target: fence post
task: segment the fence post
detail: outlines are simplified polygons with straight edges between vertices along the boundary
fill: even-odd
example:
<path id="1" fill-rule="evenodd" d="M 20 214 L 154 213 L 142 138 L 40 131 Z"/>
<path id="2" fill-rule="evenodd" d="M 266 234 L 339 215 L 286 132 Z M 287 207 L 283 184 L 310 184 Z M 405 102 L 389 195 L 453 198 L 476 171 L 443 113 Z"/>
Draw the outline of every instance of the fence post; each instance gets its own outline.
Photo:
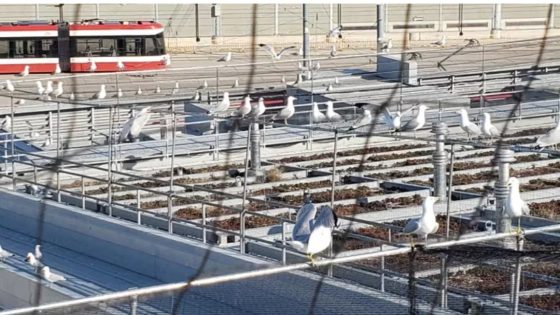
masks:
<path id="1" fill-rule="evenodd" d="M 141 225 L 141 202 L 140 189 L 136 189 L 136 193 L 137 213 L 137 224 L 140 225 Z"/>
<path id="2" fill-rule="evenodd" d="M 172 206 L 173 208 L 172 201 L 173 203 L 172 197 L 172 193 L 171 193 L 167 196 L 168 212 L 168 232 L 169 234 L 173 234 L 173 228 L 172 224 L 173 222 L 172 218 L 173 212 Z"/>
<path id="3" fill-rule="evenodd" d="M 498 147 L 496 157 L 494 161 L 498 166 L 498 179 L 495 183 L 495 189 L 494 187 L 496 202 L 496 216 L 497 230 L 499 233 L 511 231 L 511 218 L 504 216 L 506 204 L 507 203 L 508 191 L 507 183 L 509 179 L 510 163 L 514 162 L 515 160 L 513 151 L 502 147 Z"/>
<path id="4" fill-rule="evenodd" d="M 81 176 L 81 205 L 83 210 L 85 210 L 85 185 L 84 178 L 85 177 Z"/>
<path id="5" fill-rule="evenodd" d="M 281 238 L 282 244 L 282 265 L 286 265 L 286 237 L 285 233 L 286 227 L 286 223 L 283 219 L 282 222 L 282 228 L 281 232 L 282 232 Z"/>
<path id="6" fill-rule="evenodd" d="M 207 241 L 207 236 L 206 221 L 207 213 L 206 208 L 206 204 L 202 204 L 202 225 L 203 223 L 202 232 L 202 238 L 204 245 Z"/>
<path id="7" fill-rule="evenodd" d="M 438 197 L 441 201 L 446 199 L 446 191 L 447 187 L 446 182 L 446 175 L 447 155 L 445 151 L 445 138 L 448 133 L 447 125 L 442 122 L 434 122 L 432 125 L 432 133 L 435 133 L 436 139 L 436 149 L 433 154 L 432 158 L 434 167 L 434 178 L 433 182 L 434 188 L 434 196 Z"/>

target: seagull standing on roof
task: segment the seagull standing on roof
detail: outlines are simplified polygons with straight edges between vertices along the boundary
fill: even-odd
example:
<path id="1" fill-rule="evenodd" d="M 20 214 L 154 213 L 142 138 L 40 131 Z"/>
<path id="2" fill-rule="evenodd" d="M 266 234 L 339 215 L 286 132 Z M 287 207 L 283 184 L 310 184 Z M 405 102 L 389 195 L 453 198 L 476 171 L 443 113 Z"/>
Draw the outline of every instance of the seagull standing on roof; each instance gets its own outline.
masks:
<path id="1" fill-rule="evenodd" d="M 271 118 L 272 121 L 277 120 L 284 120 L 284 122 L 287 126 L 287 119 L 291 118 L 294 115 L 295 111 L 294 103 L 293 103 L 296 98 L 290 95 L 287 99 L 287 103 L 285 107 Z"/>
<path id="2" fill-rule="evenodd" d="M 312 106 L 312 110 L 311 117 L 313 123 L 320 123 L 326 120 L 326 116 L 319 110 L 317 102 L 313 102 Z"/>
<path id="3" fill-rule="evenodd" d="M 172 90 L 172 95 L 174 95 L 178 93 L 179 91 L 179 82 L 177 81 L 176 80 L 174 88 Z M 207 87 L 207 82 L 206 85 Z"/>
<path id="4" fill-rule="evenodd" d="M 546 134 L 539 136 L 536 142 L 537 146 L 536 148 L 538 149 L 542 149 L 547 146 L 552 146 L 556 147 L 559 142 L 560 144 L 560 120 L 554 129 L 549 130 Z"/>
<path id="5" fill-rule="evenodd" d="M 493 137 L 499 137 L 500 133 L 497 128 L 493 125 L 491 121 L 491 117 L 489 113 L 484 113 L 483 116 L 482 122 L 482 126 L 481 130 L 484 135 L 490 138 L 490 141 L 492 141 Z"/>
<path id="6" fill-rule="evenodd" d="M 41 96 L 42 96 L 45 90 L 45 88 L 43 86 L 41 81 L 36 81 L 37 91 L 38 95 Z"/>
<path id="7" fill-rule="evenodd" d="M 363 115 L 348 129 L 349 131 L 359 129 L 357 128 L 371 124 L 373 119 L 372 118 L 371 111 L 367 109 L 363 109 Z"/>
<path id="8" fill-rule="evenodd" d="M 40 260 L 36 258 L 34 254 L 30 252 L 28 252 L 24 261 L 27 262 L 28 262 L 29 265 L 33 267 L 35 272 L 37 272 L 39 268 L 43 266 L 43 265 Z"/>
<path id="9" fill-rule="evenodd" d="M 277 54 L 273 46 L 266 44 L 261 44 L 263 43 L 259 44 L 259 47 L 263 48 L 272 58 L 273 61 L 280 60 L 285 53 L 290 50 L 296 48 L 296 46 L 289 46 L 284 48 L 278 53 Z"/>
<path id="10" fill-rule="evenodd" d="M 57 83 L 57 87 L 53 92 L 54 97 L 57 98 L 62 95 L 64 91 L 63 90 L 63 83 L 62 81 L 58 81 Z"/>
<path id="11" fill-rule="evenodd" d="M 419 238 L 423 238 L 427 244 L 427 239 L 428 235 L 436 233 L 439 227 L 434 211 L 434 204 L 438 199 L 437 197 L 427 196 L 422 205 L 423 210 L 420 218 L 415 219 L 411 219 L 405 226 L 403 230 L 403 234 L 410 234 L 415 235 Z"/>
<path id="12" fill-rule="evenodd" d="M 25 66 L 22 72 L 21 71 L 18 75 L 22 77 L 25 77 L 29 75 L 30 69 L 29 65 L 25 65 Z"/>
<path id="13" fill-rule="evenodd" d="M 424 126 L 426 122 L 426 118 L 425 114 L 428 107 L 424 105 L 419 105 L 418 108 L 418 112 L 416 116 L 405 124 L 405 125 L 401 127 L 401 131 L 414 131 L 414 135 L 416 136 L 416 131 L 420 129 Z"/>
<path id="14" fill-rule="evenodd" d="M 432 43 L 432 44 L 440 47 L 444 47 L 446 44 L 447 38 L 446 40 L 446 35 L 443 35 L 440 39 L 435 42 Z"/>
<path id="15" fill-rule="evenodd" d="M 250 113 L 252 109 L 251 104 L 251 100 L 250 96 L 247 95 L 244 99 L 244 100 L 243 104 L 239 107 L 237 111 L 237 115 L 243 118 Z"/>
<path id="16" fill-rule="evenodd" d="M 24 105 L 25 103 L 25 99 L 20 99 L 14 103 L 17 105 Z"/>
<path id="17" fill-rule="evenodd" d="M 225 112 L 229 109 L 230 105 L 229 92 L 225 92 L 224 91 L 222 100 L 213 111 L 213 113 L 220 113 Z"/>
<path id="18" fill-rule="evenodd" d="M 6 80 L 6 82 L 5 89 L 9 91 L 11 93 L 13 93 L 15 91 L 15 87 L 11 81 L 12 80 Z"/>
<path id="19" fill-rule="evenodd" d="M 15 255 L 5 250 L 0 246 L 0 262 L 2 262 L 7 258 L 14 256 Z"/>
<path id="20" fill-rule="evenodd" d="M 143 92 L 140 86 L 138 86 L 138 88 L 136 92 L 136 95 L 142 95 L 143 93 Z"/>
<path id="21" fill-rule="evenodd" d="M 379 43 L 381 50 L 381 51 L 385 52 L 389 52 L 390 48 L 391 50 L 393 46 L 392 42 L 392 39 L 389 39 L 386 41 L 382 39 L 380 39 Z"/>
<path id="22" fill-rule="evenodd" d="M 155 90 L 154 93 L 157 94 L 161 93 L 161 89 L 159 85 L 157 85 Z"/>
<path id="23" fill-rule="evenodd" d="M 227 62 L 231 61 L 232 57 L 232 52 L 227 52 L 227 54 L 216 61 L 221 62 Z"/>
<path id="24" fill-rule="evenodd" d="M 337 54 L 336 45 L 332 45 L 330 53 L 330 56 L 331 58 L 336 56 Z"/>
<path id="25" fill-rule="evenodd" d="M 517 221 L 518 232 L 521 228 L 520 221 L 521 216 L 526 215 L 530 215 L 530 209 L 524 200 L 521 199 L 519 187 L 519 180 L 515 177 L 510 177 L 507 182 L 508 188 L 508 195 L 506 207 L 504 212 L 512 219 L 517 217 L 518 223 Z"/>
<path id="26" fill-rule="evenodd" d="M 460 125 L 463 130 L 467 133 L 468 139 L 469 140 L 471 139 L 471 135 L 473 135 L 476 137 L 480 136 L 482 132 L 480 128 L 474 123 L 470 121 L 468 113 L 463 107 L 462 109 L 461 108 L 457 113 L 461 115 L 461 123 Z"/>
<path id="27" fill-rule="evenodd" d="M 233 88 L 235 88 L 239 87 L 239 81 L 240 80 L 236 79 L 233 84 L 232 87 Z"/>
<path id="28" fill-rule="evenodd" d="M 119 139 L 121 143 L 122 142 L 127 139 L 133 141 L 140 135 L 142 128 L 146 125 L 149 120 L 151 116 L 151 107 L 145 107 L 137 113 L 131 118 L 126 122 L 124 124 L 121 130 Z"/>
<path id="29" fill-rule="evenodd" d="M 94 94 L 93 99 L 104 99 L 106 97 L 106 93 L 105 86 L 103 83 L 100 87 L 100 90 Z"/>
<path id="30" fill-rule="evenodd" d="M 50 268 L 47 266 L 45 266 L 40 269 L 40 274 L 43 278 L 49 282 L 54 283 L 54 282 L 63 281 L 67 279 L 63 276 L 50 271 Z"/>
<path id="31" fill-rule="evenodd" d="M 6 131 L 11 131 L 12 125 L 12 121 L 10 116 L 6 115 L 1 124 L 1 128 Z"/>

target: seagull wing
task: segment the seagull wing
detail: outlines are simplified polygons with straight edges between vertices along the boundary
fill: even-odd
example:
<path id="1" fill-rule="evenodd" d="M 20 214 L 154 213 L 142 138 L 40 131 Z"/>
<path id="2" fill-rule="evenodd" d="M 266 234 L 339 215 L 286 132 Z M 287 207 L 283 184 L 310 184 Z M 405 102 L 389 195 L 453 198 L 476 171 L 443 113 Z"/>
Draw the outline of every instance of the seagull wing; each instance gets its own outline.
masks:
<path id="1" fill-rule="evenodd" d="M 522 211 L 524 215 L 530 215 L 531 210 L 525 201 L 521 200 L 521 205 Z"/>
<path id="2" fill-rule="evenodd" d="M 122 128 L 121 131 L 120 136 L 119 138 L 120 142 L 124 141 L 128 136 L 130 132 L 132 125 L 134 122 L 134 118 L 130 118 L 129 120 L 124 123 Z"/>
<path id="3" fill-rule="evenodd" d="M 274 47 L 271 46 L 266 44 L 259 44 L 259 48 L 260 47 L 264 49 L 274 58 L 278 57 L 275 51 Z"/>
<path id="4" fill-rule="evenodd" d="M 495 137 L 500 136 L 500 132 L 498 130 L 494 125 L 491 125 L 489 129 L 490 132 L 493 137 Z"/>
<path id="5" fill-rule="evenodd" d="M 408 109 L 401 113 L 401 116 L 407 115 L 408 114 L 418 107 L 417 105 L 414 106 Z"/>
<path id="6" fill-rule="evenodd" d="M 475 124 L 471 122 L 469 122 L 465 127 L 466 131 L 471 134 L 473 135 L 477 135 L 477 136 L 481 134 L 482 133 L 480 128 Z"/>
<path id="7" fill-rule="evenodd" d="M 295 46 L 284 47 L 278 54 L 277 57 L 279 58 L 289 50 L 294 49 L 297 47 Z"/>
<path id="8" fill-rule="evenodd" d="M 325 227 L 331 229 L 336 225 L 337 218 L 336 215 L 330 206 L 322 206 L 319 212 L 319 214 L 313 223 L 311 229 L 314 230 L 320 227 Z"/>
<path id="9" fill-rule="evenodd" d="M 420 230 L 420 224 L 419 219 L 410 219 L 412 220 L 408 221 L 404 228 L 402 232 L 406 234 L 413 234 Z"/>
<path id="10" fill-rule="evenodd" d="M 415 130 L 419 125 L 418 119 L 414 118 L 410 120 L 403 126 L 401 128 L 402 131 L 406 131 Z"/>
<path id="11" fill-rule="evenodd" d="M 317 210 L 315 204 L 311 203 L 306 203 L 299 209 L 296 218 L 296 222 L 293 229 L 292 234 L 292 239 L 298 241 L 303 242 L 307 242 L 311 233 L 311 222 L 314 218 L 316 214 Z"/>
<path id="12" fill-rule="evenodd" d="M 383 117 L 385 124 L 392 128 L 393 128 L 393 119 L 394 117 L 392 113 L 385 107 L 383 113 Z"/>

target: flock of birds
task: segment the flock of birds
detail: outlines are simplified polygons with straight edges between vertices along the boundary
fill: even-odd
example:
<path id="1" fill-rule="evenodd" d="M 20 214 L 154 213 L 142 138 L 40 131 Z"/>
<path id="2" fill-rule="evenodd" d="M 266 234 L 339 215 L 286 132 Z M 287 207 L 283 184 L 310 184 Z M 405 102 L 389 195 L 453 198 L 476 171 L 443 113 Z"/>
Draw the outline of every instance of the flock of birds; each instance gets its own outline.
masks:
<path id="1" fill-rule="evenodd" d="M 59 274 L 55 273 L 50 270 L 50 267 L 42 263 L 43 255 L 41 249 L 41 245 L 36 245 L 33 252 L 28 252 L 24 260 L 30 266 L 34 269 L 34 272 L 47 281 L 51 283 L 62 281 L 66 280 L 66 278 Z M 5 250 L 0 246 L 0 262 L 3 262 L 7 259 L 14 256 L 14 254 Z"/>

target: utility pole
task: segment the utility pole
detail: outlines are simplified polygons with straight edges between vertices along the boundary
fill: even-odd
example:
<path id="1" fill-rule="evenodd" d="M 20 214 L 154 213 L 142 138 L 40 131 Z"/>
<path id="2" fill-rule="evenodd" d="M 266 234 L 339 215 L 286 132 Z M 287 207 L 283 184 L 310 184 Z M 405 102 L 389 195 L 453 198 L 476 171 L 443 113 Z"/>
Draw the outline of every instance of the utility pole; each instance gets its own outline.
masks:
<path id="1" fill-rule="evenodd" d="M 492 38 L 496 38 L 497 39 L 501 38 L 501 24 L 502 8 L 501 4 L 494 4 L 494 13 L 493 17 L 491 34 Z"/>
<path id="2" fill-rule="evenodd" d="M 64 20 L 63 12 L 63 8 L 64 4 L 60 3 L 62 4 L 59 4 L 54 6 L 59 8 L 59 23 L 62 23 Z"/>
<path id="3" fill-rule="evenodd" d="M 309 66 L 308 60 L 310 51 L 309 44 L 309 35 L 308 20 L 308 16 L 307 5 L 303 3 L 302 7 L 303 11 L 303 68 L 305 69 L 306 73 L 305 78 L 308 79 L 307 75 Z"/>
<path id="4" fill-rule="evenodd" d="M 384 42 L 385 34 L 385 25 L 384 21 L 385 13 L 385 5 L 381 4 L 382 5 L 377 5 L 377 22 L 376 26 L 377 32 L 377 51 L 380 52 L 380 48 L 382 47 L 381 43 Z"/>
<path id="5" fill-rule="evenodd" d="M 199 29 L 199 5 L 197 4 L 195 4 L 195 28 L 196 38 L 196 42 L 200 42 Z"/>

